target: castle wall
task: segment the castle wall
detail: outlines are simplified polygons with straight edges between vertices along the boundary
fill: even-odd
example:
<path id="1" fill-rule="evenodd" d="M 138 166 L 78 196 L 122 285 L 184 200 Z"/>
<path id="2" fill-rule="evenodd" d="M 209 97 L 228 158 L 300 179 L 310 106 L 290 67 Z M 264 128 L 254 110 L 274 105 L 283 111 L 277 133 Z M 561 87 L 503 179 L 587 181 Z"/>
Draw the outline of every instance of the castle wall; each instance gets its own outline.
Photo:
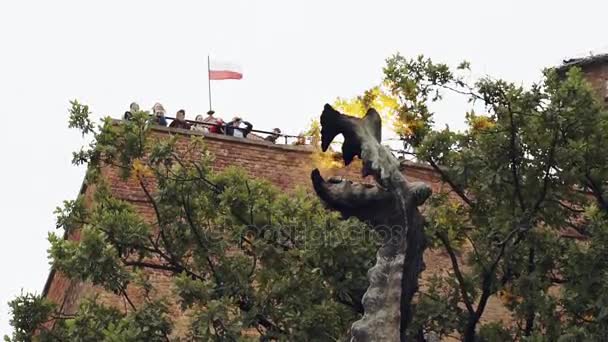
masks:
<path id="1" fill-rule="evenodd" d="M 166 138 L 170 134 L 178 134 L 178 147 L 179 155 L 187 154 L 186 148 L 191 134 L 204 135 L 205 145 L 214 157 L 213 168 L 218 171 L 232 165 L 243 168 L 250 176 L 266 179 L 285 191 L 292 191 L 299 185 L 313 192 L 309 174 L 313 168 L 320 166 L 314 157 L 314 152 L 311 146 L 298 146 L 274 144 L 259 140 L 245 139 L 213 134 L 193 133 L 189 131 L 155 128 L 154 134 L 160 138 Z M 59 272 L 52 272 L 45 288 L 46 296 L 61 305 L 65 314 L 75 313 L 82 298 L 95 295 L 102 301 L 128 311 L 130 306 L 120 296 L 106 292 L 89 284 L 70 280 Z M 135 179 L 125 180 L 121 179 L 117 167 L 104 167 L 102 172 L 113 193 L 117 197 L 131 202 L 149 223 L 156 222 L 153 208 L 146 203 L 146 196 Z M 448 191 L 449 187 L 443 184 L 430 167 L 409 162 L 404 172 L 410 181 L 423 181 L 432 186 L 434 192 Z M 447 256 L 440 250 L 428 250 L 425 255 L 426 269 L 422 278 L 436 272 L 449 272 L 451 265 Z M 154 296 L 171 298 L 171 276 L 161 270 L 149 273 L 155 288 Z M 360 164 L 354 163 L 348 167 L 330 168 L 320 168 L 322 175 L 326 178 L 333 175 L 346 177 L 351 180 L 360 180 Z M 509 312 L 493 297 L 482 319 L 488 321 L 509 319 Z M 137 305 L 142 299 L 142 293 L 130 286 L 127 292 L 132 301 Z M 177 320 L 176 327 L 177 332 L 187 328 L 187 320 Z M 89 201 L 94 191 L 94 187 L 87 187 L 82 195 Z M 173 318 L 182 314 L 175 305 Z M 77 232 L 67 238 L 78 240 L 79 236 Z"/>

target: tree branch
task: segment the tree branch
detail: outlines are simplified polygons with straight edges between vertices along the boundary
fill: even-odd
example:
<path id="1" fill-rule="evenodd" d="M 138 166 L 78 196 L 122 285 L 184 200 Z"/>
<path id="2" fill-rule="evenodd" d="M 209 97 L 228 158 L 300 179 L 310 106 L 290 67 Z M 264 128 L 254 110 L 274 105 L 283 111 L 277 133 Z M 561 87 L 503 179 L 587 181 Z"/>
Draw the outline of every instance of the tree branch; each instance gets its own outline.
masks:
<path id="1" fill-rule="evenodd" d="M 538 210 L 539 210 L 542 203 L 546 197 L 548 191 L 548 187 L 550 176 L 550 170 L 554 163 L 554 155 L 558 139 L 558 130 L 555 130 L 549 152 L 548 159 L 546 162 L 546 166 L 544 172 L 543 186 L 542 187 L 541 194 L 536 202 L 533 207 L 532 212 L 530 215 L 531 217 L 535 215 Z"/>
<path id="2" fill-rule="evenodd" d="M 469 298 L 462 273 L 459 267 L 458 261 L 449 241 L 448 237 L 438 231 L 437 235 L 440 240 L 444 246 L 450 257 L 451 262 L 453 270 L 459 284 L 461 294 L 464 303 L 469 314 L 474 314 L 475 311 Z"/>
<path id="3" fill-rule="evenodd" d="M 521 187 L 517 168 L 518 164 L 516 154 L 516 132 L 513 114 L 510 101 L 508 99 L 505 93 L 501 89 L 501 93 L 505 101 L 509 115 L 510 127 L 510 140 L 509 153 L 511 161 L 511 169 L 513 177 L 514 183 L 514 189 L 515 193 L 520 205 L 522 212 L 525 212 L 525 206 L 523 196 L 521 191 Z"/>
<path id="4" fill-rule="evenodd" d="M 474 207 L 474 203 L 469 199 L 461 188 L 455 184 L 447 174 L 430 158 L 428 158 L 428 161 L 435 171 L 439 173 L 443 181 L 444 181 L 449 184 L 451 188 L 464 202 L 468 204 L 470 208 Z"/>
<path id="5" fill-rule="evenodd" d="M 468 240 L 472 247 L 475 255 L 476 257 L 479 261 L 479 263 L 483 270 L 486 271 L 487 269 L 484 261 L 483 261 L 476 245 L 469 235 L 465 232 L 463 234 L 467 240 Z"/>
<path id="6" fill-rule="evenodd" d="M 593 196 L 595 197 L 597 202 L 603 210 L 607 213 L 608 213 L 608 204 L 604 198 L 603 196 L 603 192 L 600 186 L 597 185 L 597 184 L 590 175 L 588 171 L 586 171 L 585 175 L 587 183 L 587 185 L 592 191 Z"/>

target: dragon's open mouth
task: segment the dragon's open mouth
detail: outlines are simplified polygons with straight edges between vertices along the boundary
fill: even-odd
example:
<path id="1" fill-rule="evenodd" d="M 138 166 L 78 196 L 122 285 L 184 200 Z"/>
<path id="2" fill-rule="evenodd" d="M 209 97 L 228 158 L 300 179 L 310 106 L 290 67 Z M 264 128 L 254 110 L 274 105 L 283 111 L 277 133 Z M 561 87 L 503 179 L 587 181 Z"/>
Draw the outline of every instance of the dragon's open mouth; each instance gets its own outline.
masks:
<path id="1" fill-rule="evenodd" d="M 388 186 L 392 181 L 390 174 L 401 173 L 401 166 L 388 149 L 381 145 L 381 120 L 379 114 L 371 108 L 363 118 L 357 118 L 341 114 L 326 103 L 321 118 L 322 150 L 326 151 L 335 137 L 341 133 L 344 137 L 342 148 L 342 155 L 345 165 L 349 165 L 357 156 L 363 161 L 362 173 L 363 177 L 371 175 L 377 184 L 358 183 L 336 177 L 325 180 L 317 169 L 313 170 L 311 176 L 313 186 L 318 196 L 332 208 L 339 211 L 346 217 L 353 216 L 366 219 L 364 212 L 370 213 L 389 212 L 394 210 L 396 198 L 395 194 L 386 188 L 395 188 L 395 184 Z M 423 183 L 409 183 L 399 184 L 413 197 L 416 205 L 422 204 L 431 193 L 430 187 Z"/>
<path id="2" fill-rule="evenodd" d="M 374 184 L 354 182 L 338 177 L 330 177 L 327 181 L 323 178 L 318 169 L 312 171 L 311 177 L 314 188 L 319 197 L 333 208 L 339 211 L 346 217 L 353 216 L 359 216 L 362 209 L 368 209 L 378 207 L 385 207 L 392 206 L 394 199 L 394 195 L 379 186 Z"/>
<path id="3" fill-rule="evenodd" d="M 371 209 L 392 207 L 394 202 L 394 195 L 383 187 L 381 177 L 383 173 L 378 162 L 379 153 L 374 149 L 383 148 L 380 144 L 381 136 L 381 123 L 379 114 L 371 108 L 363 119 L 357 118 L 344 115 L 335 110 L 327 103 L 321 116 L 322 133 L 322 148 L 325 152 L 335 137 L 341 133 L 344 137 L 342 148 L 342 157 L 345 165 L 349 165 L 357 156 L 363 160 L 362 176 L 372 175 L 377 184 L 373 184 L 353 182 L 339 177 L 331 177 L 326 181 L 317 169 L 313 170 L 311 176 L 313 186 L 319 197 L 330 206 L 339 211 L 345 216 L 355 216 L 361 218 L 362 212 Z"/>

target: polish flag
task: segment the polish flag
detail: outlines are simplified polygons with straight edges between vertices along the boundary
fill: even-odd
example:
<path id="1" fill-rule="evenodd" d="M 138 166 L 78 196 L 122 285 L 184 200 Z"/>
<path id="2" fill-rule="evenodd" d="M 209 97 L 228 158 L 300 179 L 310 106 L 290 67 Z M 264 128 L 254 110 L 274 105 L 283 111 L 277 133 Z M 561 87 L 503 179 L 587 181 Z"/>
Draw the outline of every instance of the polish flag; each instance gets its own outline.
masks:
<path id="1" fill-rule="evenodd" d="M 209 60 L 209 80 L 220 80 L 233 79 L 237 80 L 242 79 L 243 75 L 241 67 L 235 64 L 227 62 L 214 60 Z"/>

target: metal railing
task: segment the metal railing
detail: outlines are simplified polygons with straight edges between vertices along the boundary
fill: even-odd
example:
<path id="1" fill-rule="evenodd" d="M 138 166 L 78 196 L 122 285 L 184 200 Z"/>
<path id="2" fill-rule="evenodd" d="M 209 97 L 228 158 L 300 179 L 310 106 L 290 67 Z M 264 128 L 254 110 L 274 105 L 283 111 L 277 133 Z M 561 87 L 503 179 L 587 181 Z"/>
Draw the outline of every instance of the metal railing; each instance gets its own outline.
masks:
<path id="1" fill-rule="evenodd" d="M 254 129 L 248 130 L 244 128 L 232 127 L 233 129 L 237 129 L 242 132 L 247 131 L 250 133 L 258 133 L 265 134 L 273 136 L 283 137 L 286 145 L 288 143 L 288 138 L 301 138 L 301 136 L 292 135 L 261 130 Z M 203 122 L 192 120 L 185 119 L 184 121 L 192 126 L 197 125 L 201 125 L 209 127 L 218 127 L 222 129 L 224 133 L 216 133 L 214 134 L 227 135 L 227 131 L 228 123 L 219 124 L 215 123 Z M 168 120 L 174 121 L 177 119 L 173 117 L 164 116 L 164 118 Z M 155 116 L 150 114 L 150 118 L 154 120 Z"/>
<path id="2" fill-rule="evenodd" d="M 237 129 L 242 132 L 247 131 L 250 133 L 259 133 L 273 136 L 277 136 L 278 138 L 283 137 L 285 142 L 285 145 L 289 144 L 288 139 L 292 138 L 299 139 L 303 138 L 307 140 L 313 137 L 308 136 L 290 135 L 289 134 L 277 133 L 270 131 L 259 130 L 255 129 L 247 130 L 246 128 L 232 127 L 233 129 Z M 196 125 L 200 125 L 210 127 L 218 127 L 222 129 L 222 133 L 216 133 L 210 132 L 208 133 L 223 135 L 228 135 L 227 132 L 228 123 L 224 122 L 221 124 L 191 120 L 186 119 L 184 121 L 192 126 Z M 411 152 L 403 149 L 399 149 L 389 148 L 391 152 L 400 156 L 406 160 L 414 160 L 416 159 Z M 177 119 L 173 117 L 164 116 L 164 118 L 171 121 L 175 121 Z M 396 139 L 390 138 L 390 139 L 383 140 L 383 142 L 397 140 L 401 139 Z M 155 115 L 150 115 L 150 117 L 153 121 L 155 119 Z M 333 142 L 332 144 L 338 144 L 337 142 Z M 165 126 L 165 127 L 169 128 L 169 125 Z M 305 145 L 309 145 L 309 143 L 305 143 Z"/>

